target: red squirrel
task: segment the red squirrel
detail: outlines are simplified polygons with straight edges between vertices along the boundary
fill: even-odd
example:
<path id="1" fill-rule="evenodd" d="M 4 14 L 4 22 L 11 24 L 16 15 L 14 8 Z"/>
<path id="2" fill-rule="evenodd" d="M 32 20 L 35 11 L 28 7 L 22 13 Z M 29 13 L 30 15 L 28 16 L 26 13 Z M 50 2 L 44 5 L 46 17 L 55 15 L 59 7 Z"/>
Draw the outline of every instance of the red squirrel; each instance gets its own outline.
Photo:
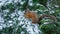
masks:
<path id="1" fill-rule="evenodd" d="M 31 10 L 26 10 L 25 15 L 26 18 L 31 18 L 33 24 L 34 23 L 38 23 L 38 25 L 40 21 L 45 17 L 49 17 L 55 21 L 56 21 L 56 17 L 51 15 L 43 14 L 43 15 L 38 17 L 38 14 L 35 12 L 29 11 Z"/>

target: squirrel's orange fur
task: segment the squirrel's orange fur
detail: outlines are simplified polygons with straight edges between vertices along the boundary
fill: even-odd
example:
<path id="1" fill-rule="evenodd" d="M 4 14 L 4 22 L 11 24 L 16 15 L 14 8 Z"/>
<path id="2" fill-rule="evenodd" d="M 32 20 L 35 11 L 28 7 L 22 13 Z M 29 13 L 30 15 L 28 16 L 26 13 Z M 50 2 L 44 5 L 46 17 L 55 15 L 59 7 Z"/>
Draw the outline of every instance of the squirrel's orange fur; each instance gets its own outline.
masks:
<path id="1" fill-rule="evenodd" d="M 25 14 L 26 19 L 27 18 L 31 18 L 33 24 L 34 23 L 39 23 L 40 20 L 42 20 L 42 18 L 46 17 L 50 17 L 52 19 L 56 21 L 56 18 L 54 16 L 45 14 L 39 17 L 38 17 L 36 12 L 26 11 Z"/>
<path id="2" fill-rule="evenodd" d="M 25 13 L 25 17 L 27 18 L 31 18 L 32 22 L 32 23 L 36 23 L 40 21 L 39 20 L 36 13 L 35 12 L 31 12 L 29 11 Z"/>

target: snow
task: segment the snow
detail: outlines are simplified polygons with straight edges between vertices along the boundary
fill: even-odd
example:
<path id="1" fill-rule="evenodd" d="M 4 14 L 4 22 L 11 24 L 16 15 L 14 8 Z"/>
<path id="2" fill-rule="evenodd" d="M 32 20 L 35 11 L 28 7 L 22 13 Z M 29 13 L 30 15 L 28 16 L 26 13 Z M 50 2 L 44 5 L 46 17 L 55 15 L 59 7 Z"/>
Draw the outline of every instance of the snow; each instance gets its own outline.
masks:
<path id="1" fill-rule="evenodd" d="M 25 18 L 26 17 L 23 17 L 25 15 L 20 15 L 23 14 L 25 13 L 20 13 L 19 19 L 18 17 L 19 21 L 20 19 L 20 24 L 19 22 L 20 25 L 25 24 L 21 27 L 24 28 L 26 28 L 27 32 L 29 32 L 31 34 L 39 34 L 40 30 L 38 28 L 38 24 L 32 24 L 30 20 Z M 21 21 L 22 20 L 24 20 L 24 22 Z M 22 19 L 20 18 L 22 17 Z M 33 30 L 34 30 L 34 31 L 33 32 Z"/>
<path id="2" fill-rule="evenodd" d="M 0 25 L 0 30 L 3 29 L 2 25 L 1 27 Z"/>
<path id="3" fill-rule="evenodd" d="M 21 4 L 22 5 L 26 2 L 24 1 L 19 3 Z"/>
<path id="4" fill-rule="evenodd" d="M 5 9 L 7 10 L 2 10 L 5 12 L 9 12 L 9 9 Z"/>
<path id="5" fill-rule="evenodd" d="M 1 22 L 4 23 L 4 21 L 2 17 L 0 15 L 0 24 Z"/>
<path id="6" fill-rule="evenodd" d="M 21 33 L 22 34 L 24 34 L 23 30 Z"/>
<path id="7" fill-rule="evenodd" d="M 18 18 L 19 22 L 18 25 L 15 26 L 21 26 L 22 25 L 22 28 L 26 28 L 27 32 L 29 32 L 30 34 L 41 34 L 39 32 L 42 32 L 38 29 L 38 24 L 32 24 L 31 20 L 29 20 L 29 19 L 25 18 L 25 16 L 24 16 L 24 11 L 21 11 L 20 10 L 18 11 L 17 9 L 16 12 L 13 12 L 11 15 L 9 15 L 11 18 L 14 18 L 13 20 L 17 20 Z M 8 23 L 5 24 L 1 24 L 1 23 L 4 23 L 4 20 L 3 17 L 0 16 L 0 29 L 6 28 L 5 27 L 10 27 L 10 26 L 13 26 L 14 22 L 16 24 L 15 21 L 12 22 L 11 20 L 8 21 Z M 25 1 L 21 2 L 21 0 L 0 0 L 0 8 L 2 5 L 6 5 L 10 3 L 13 3 L 13 1 L 16 3 L 17 2 L 19 1 L 22 5 Z M 16 15 L 16 12 L 18 12 L 17 14 L 20 16 L 17 18 L 16 17 L 14 18 L 14 16 Z M 7 9 L 6 10 L 3 10 L 5 12 L 5 14 L 10 11 Z M 31 7 L 33 4 L 30 2 Z M 23 34 L 24 32 L 21 32 L 21 34 Z M 24 25 L 22 25 L 23 23 Z M 30 0 L 31 1 L 31 0 Z M 6 16 L 6 15 L 5 15 Z"/>
<path id="8" fill-rule="evenodd" d="M 0 8 L 3 4 L 4 6 L 4 3 L 8 0 L 0 0 Z"/>
<path id="9" fill-rule="evenodd" d="M 33 6 L 34 5 L 32 1 L 33 0 L 29 0 L 29 4 L 28 2 L 29 6 Z"/>

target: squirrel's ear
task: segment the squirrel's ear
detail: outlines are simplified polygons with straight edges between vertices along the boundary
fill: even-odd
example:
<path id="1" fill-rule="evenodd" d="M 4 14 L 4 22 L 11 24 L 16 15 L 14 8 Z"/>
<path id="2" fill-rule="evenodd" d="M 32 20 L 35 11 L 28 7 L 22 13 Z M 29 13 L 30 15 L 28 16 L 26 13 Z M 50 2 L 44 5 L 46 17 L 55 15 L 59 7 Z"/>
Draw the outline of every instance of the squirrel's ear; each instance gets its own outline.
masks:
<path id="1" fill-rule="evenodd" d="M 30 11 L 28 7 L 25 11 L 25 15 L 27 13 L 30 13 Z"/>
<path id="2" fill-rule="evenodd" d="M 29 8 L 26 7 L 24 15 L 25 14 L 28 12 L 30 12 Z"/>
<path id="3" fill-rule="evenodd" d="M 25 13 L 26 12 L 30 11 L 29 8 L 26 7 Z"/>

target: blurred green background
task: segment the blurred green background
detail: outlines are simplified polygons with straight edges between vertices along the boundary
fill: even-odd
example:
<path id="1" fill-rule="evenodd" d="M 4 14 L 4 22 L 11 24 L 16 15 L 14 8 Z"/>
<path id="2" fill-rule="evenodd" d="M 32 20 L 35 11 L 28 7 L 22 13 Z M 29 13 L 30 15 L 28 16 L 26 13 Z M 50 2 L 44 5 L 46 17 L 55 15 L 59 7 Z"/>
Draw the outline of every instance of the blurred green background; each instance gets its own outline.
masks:
<path id="1" fill-rule="evenodd" d="M 51 21 L 52 19 L 49 19 L 49 18 L 44 18 L 39 22 L 42 23 L 38 27 L 44 34 L 60 34 L 60 0 L 20 0 L 20 1 L 16 0 L 17 2 L 14 2 L 15 0 L 12 1 L 12 2 L 9 3 L 10 0 L 6 1 L 4 4 L 2 3 L 4 5 L 0 6 L 0 15 L 1 15 L 1 17 L 3 17 L 4 20 L 4 23 L 3 24 L 6 24 L 7 27 L 4 28 L 4 25 L 2 29 L 0 29 L 0 34 L 21 34 L 21 33 L 23 31 L 23 32 L 26 32 L 24 34 L 30 34 L 27 32 L 27 30 L 25 30 L 25 28 L 22 28 L 22 25 L 21 26 L 18 26 L 19 20 L 18 20 L 19 15 L 17 14 L 18 12 L 17 9 L 20 10 L 23 12 L 26 8 L 27 5 L 29 9 L 30 9 L 31 11 L 37 11 L 38 15 L 41 16 L 42 14 L 49 14 L 49 15 L 52 15 L 55 16 L 57 18 L 57 23 L 59 26 L 57 26 L 55 24 L 44 24 L 44 23 L 50 23 L 51 22 L 54 23 L 54 22 Z M 11 22 L 12 21 L 13 22 L 13 25 L 7 21 L 10 21 Z M 13 26 L 8 26 L 9 24 Z M 8 10 L 8 11 L 5 11 L 5 10 Z M 1 1 L 4 1 L 4 0 Z M 12 14 L 13 14 L 13 17 Z M 0 3 L 1 3 L 1 2 Z M 0 24 L 1 25 L 1 24 Z M 1 26 L 0 27 L 1 27 Z M 17 29 L 17 30 L 16 30 Z"/>

